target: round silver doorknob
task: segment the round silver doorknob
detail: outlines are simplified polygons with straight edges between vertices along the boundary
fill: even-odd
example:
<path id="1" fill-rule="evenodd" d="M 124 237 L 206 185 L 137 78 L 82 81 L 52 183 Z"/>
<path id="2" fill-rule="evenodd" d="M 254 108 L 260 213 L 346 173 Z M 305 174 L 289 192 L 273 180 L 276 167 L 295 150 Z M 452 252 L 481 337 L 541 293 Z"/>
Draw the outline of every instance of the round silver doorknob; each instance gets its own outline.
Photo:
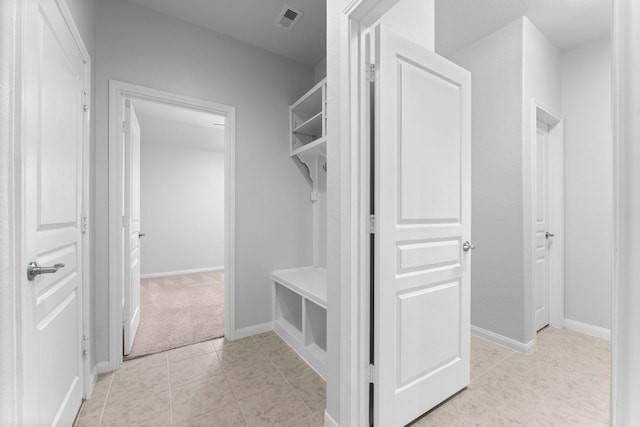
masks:
<path id="1" fill-rule="evenodd" d="M 469 241 L 465 241 L 463 244 L 462 249 L 463 247 L 463 251 L 467 252 L 467 251 L 475 249 L 475 245 L 470 243 Z"/>

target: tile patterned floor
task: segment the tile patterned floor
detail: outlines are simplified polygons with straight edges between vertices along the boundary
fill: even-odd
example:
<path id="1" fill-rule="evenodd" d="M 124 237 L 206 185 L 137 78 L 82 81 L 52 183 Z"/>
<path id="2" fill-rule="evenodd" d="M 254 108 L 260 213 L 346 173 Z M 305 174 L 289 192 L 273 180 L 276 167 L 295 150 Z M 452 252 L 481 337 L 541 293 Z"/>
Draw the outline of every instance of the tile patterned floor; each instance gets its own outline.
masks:
<path id="1" fill-rule="evenodd" d="M 268 333 L 232 342 L 219 339 L 129 361 L 117 372 L 101 376 L 91 398 L 84 404 L 76 426 L 238 426 L 259 427 L 266 426 L 322 426 L 325 403 L 325 383 L 276 334 Z M 525 356 L 472 336 L 471 386 L 415 422 L 410 426 L 459 427 L 481 426 L 486 427 L 517 426 L 544 427 L 606 427 L 608 417 L 610 346 L 608 342 L 570 331 L 547 328 L 538 335 L 536 352 Z"/>
<path id="2" fill-rule="evenodd" d="M 538 334 L 536 350 L 533 354 L 526 356 L 472 336 L 471 383 L 469 387 L 412 424 L 412 427 L 434 426 L 463 427 L 479 426 L 494 427 L 506 426 L 555 427 L 575 426 L 586 427 L 604 427 L 608 426 L 610 362 L 610 342 L 563 329 L 546 328 Z"/>
<path id="3" fill-rule="evenodd" d="M 101 375 L 90 399 L 86 401 L 80 412 L 76 426 L 108 427 L 113 426 L 269 426 L 318 427 L 323 425 L 325 402 L 325 383 L 309 366 L 274 333 L 264 334 L 235 341 L 217 339 L 125 362 L 122 368 L 113 373 Z"/>

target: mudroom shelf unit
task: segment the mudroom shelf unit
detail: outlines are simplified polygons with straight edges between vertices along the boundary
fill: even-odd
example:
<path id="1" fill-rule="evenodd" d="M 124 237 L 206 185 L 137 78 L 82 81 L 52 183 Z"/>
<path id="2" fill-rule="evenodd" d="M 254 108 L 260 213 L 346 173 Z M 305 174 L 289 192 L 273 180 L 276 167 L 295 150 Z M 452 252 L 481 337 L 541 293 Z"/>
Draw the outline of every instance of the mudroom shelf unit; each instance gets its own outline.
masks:
<path id="1" fill-rule="evenodd" d="M 308 266 L 297 268 L 273 271 L 272 278 L 274 282 L 273 294 L 274 331 L 279 335 L 311 366 L 324 378 L 326 374 L 326 292 L 327 288 L 326 269 L 319 267 Z"/>
<path id="2" fill-rule="evenodd" d="M 311 180 L 312 225 L 313 265 L 276 271 L 272 271 L 273 291 L 273 323 L 275 332 L 324 378 L 326 374 L 326 357 L 327 325 L 326 312 L 327 278 L 326 269 L 322 267 L 323 259 L 326 252 L 326 162 L 326 79 L 323 79 L 297 101 L 290 106 L 290 155 L 297 158 L 307 166 Z"/>

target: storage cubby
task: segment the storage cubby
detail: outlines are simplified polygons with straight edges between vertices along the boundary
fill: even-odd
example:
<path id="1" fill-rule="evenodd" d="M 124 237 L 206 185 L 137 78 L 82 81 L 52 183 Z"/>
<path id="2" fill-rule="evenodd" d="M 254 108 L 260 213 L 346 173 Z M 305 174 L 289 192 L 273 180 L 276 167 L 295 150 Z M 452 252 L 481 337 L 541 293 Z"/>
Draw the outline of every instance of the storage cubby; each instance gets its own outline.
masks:
<path id="1" fill-rule="evenodd" d="M 299 333 L 301 337 L 303 328 L 302 297 L 288 288 L 276 283 L 275 288 L 276 314 L 276 319 L 282 320 L 284 325 L 286 325 Z"/>
<path id="2" fill-rule="evenodd" d="M 326 272 L 325 268 L 308 266 L 297 268 L 273 271 L 272 276 L 274 283 L 274 331 L 306 361 L 318 374 L 324 378 L 326 374 Z"/>
<path id="3" fill-rule="evenodd" d="M 305 300 L 305 337 L 305 345 L 312 348 L 314 351 L 318 351 L 326 352 L 326 334 L 327 330 L 326 309 L 317 305 L 309 300 Z"/>

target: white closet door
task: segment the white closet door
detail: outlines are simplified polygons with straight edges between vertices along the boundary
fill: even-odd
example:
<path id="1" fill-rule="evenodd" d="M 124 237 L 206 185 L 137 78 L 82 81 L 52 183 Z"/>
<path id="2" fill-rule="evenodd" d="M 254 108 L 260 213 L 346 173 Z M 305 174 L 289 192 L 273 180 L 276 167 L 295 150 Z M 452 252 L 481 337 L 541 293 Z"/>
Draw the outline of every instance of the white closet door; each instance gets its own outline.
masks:
<path id="1" fill-rule="evenodd" d="M 379 378 L 375 385 L 375 426 L 403 426 L 468 385 L 470 374 L 470 252 L 463 250 L 463 243 L 470 238 L 470 74 L 458 66 L 382 26 L 375 28 L 376 63 L 375 106 L 375 207 L 378 224 L 375 239 L 375 316 L 374 363 Z"/>
<path id="2" fill-rule="evenodd" d="M 124 303 L 123 315 L 124 327 L 124 355 L 131 353 L 141 316 L 140 305 L 140 161 L 140 126 L 134 109 L 130 99 L 126 99 L 125 104 L 124 150 L 125 192 L 124 208 L 125 212 L 124 231 L 125 260 L 124 264 L 124 287 L 123 291 Z"/>
<path id="3" fill-rule="evenodd" d="M 20 351 L 24 383 L 19 385 L 22 418 L 20 424 L 26 426 L 71 426 L 81 403 L 83 390 L 82 322 L 83 278 L 82 211 L 83 99 L 84 61 L 59 5 L 54 0 L 36 0 L 24 2 L 24 34 L 22 78 L 24 82 L 23 110 L 24 150 L 24 249 L 20 255 L 24 269 L 17 291 L 21 292 L 22 345 Z M 38 271 L 32 263 L 48 268 Z"/>

